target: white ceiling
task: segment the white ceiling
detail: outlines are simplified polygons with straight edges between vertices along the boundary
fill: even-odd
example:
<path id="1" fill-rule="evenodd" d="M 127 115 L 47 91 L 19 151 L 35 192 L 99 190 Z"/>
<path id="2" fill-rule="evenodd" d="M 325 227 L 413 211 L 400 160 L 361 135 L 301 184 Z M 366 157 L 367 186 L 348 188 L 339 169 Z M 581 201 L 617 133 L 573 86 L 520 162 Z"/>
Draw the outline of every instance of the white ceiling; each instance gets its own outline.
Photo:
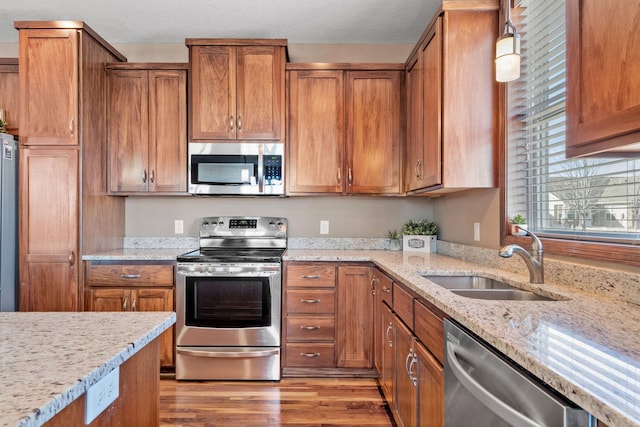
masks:
<path id="1" fill-rule="evenodd" d="M 77 20 L 85 22 L 110 43 L 184 43 L 184 38 L 286 38 L 290 43 L 399 44 L 412 44 L 416 42 L 440 4 L 442 0 L 13 0 L 3 0 L 0 15 L 0 43 L 17 43 L 18 35 L 13 25 L 13 21 L 40 20 Z"/>

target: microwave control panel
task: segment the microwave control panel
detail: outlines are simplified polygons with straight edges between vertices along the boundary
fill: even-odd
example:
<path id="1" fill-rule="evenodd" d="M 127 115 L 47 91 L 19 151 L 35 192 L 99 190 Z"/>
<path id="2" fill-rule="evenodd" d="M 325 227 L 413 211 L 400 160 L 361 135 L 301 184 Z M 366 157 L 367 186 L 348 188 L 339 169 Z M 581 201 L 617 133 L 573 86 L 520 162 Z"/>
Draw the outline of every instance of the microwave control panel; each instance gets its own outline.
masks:
<path id="1" fill-rule="evenodd" d="M 282 181 L 282 156 L 278 155 L 264 155 L 264 178 L 267 180 L 271 180 Z"/>

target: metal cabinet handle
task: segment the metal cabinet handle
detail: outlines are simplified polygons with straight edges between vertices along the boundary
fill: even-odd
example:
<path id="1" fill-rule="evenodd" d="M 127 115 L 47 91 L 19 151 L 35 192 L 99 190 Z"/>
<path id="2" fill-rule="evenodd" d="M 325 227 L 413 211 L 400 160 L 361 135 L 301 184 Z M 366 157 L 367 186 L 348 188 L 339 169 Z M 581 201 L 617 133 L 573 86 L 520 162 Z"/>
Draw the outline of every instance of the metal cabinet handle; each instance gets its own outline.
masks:
<path id="1" fill-rule="evenodd" d="M 75 251 L 71 251 L 69 255 L 68 260 L 70 267 L 73 268 L 75 264 L 75 258 L 76 260 Z"/>
<path id="2" fill-rule="evenodd" d="M 352 186 L 353 180 L 352 169 L 350 168 L 348 168 L 348 185 Z"/>
<path id="3" fill-rule="evenodd" d="M 135 298 L 133 298 L 131 306 L 131 311 L 134 312 L 136 311 L 136 303 L 137 299 Z"/>
<path id="4" fill-rule="evenodd" d="M 417 161 L 416 161 L 414 169 L 414 174 L 416 178 L 418 178 L 420 177 L 419 168 L 420 160 L 419 160 Z"/>
<path id="5" fill-rule="evenodd" d="M 240 115 L 238 115 L 237 124 L 237 129 L 239 132 L 242 131 L 242 116 Z"/>
<path id="6" fill-rule="evenodd" d="M 390 321 L 385 332 L 385 338 L 389 347 L 389 348 L 393 348 L 393 340 L 389 338 L 389 332 L 391 332 L 393 328 L 393 323 L 391 322 Z"/>
<path id="7" fill-rule="evenodd" d="M 413 355 L 412 350 L 413 349 L 410 349 L 406 357 L 405 364 L 405 370 L 406 372 L 409 376 L 411 379 L 410 368 L 410 360 Z"/>
<path id="8" fill-rule="evenodd" d="M 304 275 L 302 276 L 301 277 L 301 278 L 306 279 L 318 279 L 322 276 L 318 275 Z"/>
<path id="9" fill-rule="evenodd" d="M 153 168 L 150 173 L 150 182 L 153 183 L 154 183 L 155 177 L 155 172 Z"/>
<path id="10" fill-rule="evenodd" d="M 305 357 L 313 358 L 314 357 L 319 357 L 320 355 L 320 353 L 318 352 L 314 353 L 300 353 L 300 356 Z"/>
<path id="11" fill-rule="evenodd" d="M 390 293 L 391 291 L 391 289 L 383 286 L 382 291 L 385 293 Z"/>
<path id="12" fill-rule="evenodd" d="M 300 328 L 306 330 L 317 330 L 321 328 L 319 325 L 313 326 L 307 326 L 301 325 Z"/>
<path id="13" fill-rule="evenodd" d="M 74 134 L 74 120 L 72 117 L 69 122 L 69 128 L 70 134 L 73 138 Z"/>
<path id="14" fill-rule="evenodd" d="M 141 275 L 139 274 L 121 274 L 120 277 L 124 279 L 136 279 L 141 277 Z"/>
<path id="15" fill-rule="evenodd" d="M 337 171 L 337 183 L 340 184 L 341 184 L 341 168 L 338 168 Z"/>
<path id="16" fill-rule="evenodd" d="M 418 378 L 415 374 L 413 370 L 413 366 L 418 363 L 417 362 L 417 355 L 413 355 L 413 357 L 409 366 L 409 377 L 412 382 L 413 386 L 416 387 L 418 382 Z"/>
<path id="17" fill-rule="evenodd" d="M 232 114 L 230 117 L 230 131 L 234 131 L 234 119 Z"/>
<path id="18" fill-rule="evenodd" d="M 376 288 L 376 284 L 378 281 L 377 277 L 373 276 L 371 280 L 371 292 L 373 296 L 376 296 L 377 293 Z"/>
<path id="19" fill-rule="evenodd" d="M 146 169 L 143 169 L 142 180 L 143 183 L 146 183 L 147 179 L 147 173 Z"/>
<path id="20" fill-rule="evenodd" d="M 122 309 L 122 311 L 127 311 L 128 297 L 124 297 Z"/>
<path id="21" fill-rule="evenodd" d="M 302 303 L 306 303 L 311 304 L 320 303 L 320 300 L 318 299 L 302 299 L 301 301 Z"/>

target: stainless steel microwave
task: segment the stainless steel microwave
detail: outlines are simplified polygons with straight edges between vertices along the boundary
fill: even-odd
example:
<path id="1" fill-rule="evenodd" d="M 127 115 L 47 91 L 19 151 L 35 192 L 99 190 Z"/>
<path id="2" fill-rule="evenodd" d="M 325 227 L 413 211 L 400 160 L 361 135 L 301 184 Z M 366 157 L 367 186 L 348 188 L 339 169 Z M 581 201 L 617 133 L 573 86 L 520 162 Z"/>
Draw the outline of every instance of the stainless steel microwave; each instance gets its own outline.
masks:
<path id="1" fill-rule="evenodd" d="M 284 143 L 251 143 L 241 142 L 219 143 L 198 143 L 190 142 L 188 151 L 189 155 L 189 193 L 203 195 L 284 195 Z"/>

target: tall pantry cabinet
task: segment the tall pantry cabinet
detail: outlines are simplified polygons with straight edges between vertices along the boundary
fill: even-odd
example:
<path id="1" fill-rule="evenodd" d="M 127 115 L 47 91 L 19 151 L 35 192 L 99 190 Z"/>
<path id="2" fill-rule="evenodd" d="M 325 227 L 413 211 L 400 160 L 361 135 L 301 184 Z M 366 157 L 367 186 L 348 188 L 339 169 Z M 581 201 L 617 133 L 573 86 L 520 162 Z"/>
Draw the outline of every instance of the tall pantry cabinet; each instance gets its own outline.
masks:
<path id="1" fill-rule="evenodd" d="M 124 234 L 124 199 L 106 196 L 106 152 L 107 132 L 105 63 L 127 60 L 82 21 L 19 21 L 14 24 L 19 31 L 20 144 L 21 148 L 19 186 L 20 213 L 19 227 L 20 311 L 77 311 L 83 308 L 81 255 L 85 254 L 119 248 Z"/>

